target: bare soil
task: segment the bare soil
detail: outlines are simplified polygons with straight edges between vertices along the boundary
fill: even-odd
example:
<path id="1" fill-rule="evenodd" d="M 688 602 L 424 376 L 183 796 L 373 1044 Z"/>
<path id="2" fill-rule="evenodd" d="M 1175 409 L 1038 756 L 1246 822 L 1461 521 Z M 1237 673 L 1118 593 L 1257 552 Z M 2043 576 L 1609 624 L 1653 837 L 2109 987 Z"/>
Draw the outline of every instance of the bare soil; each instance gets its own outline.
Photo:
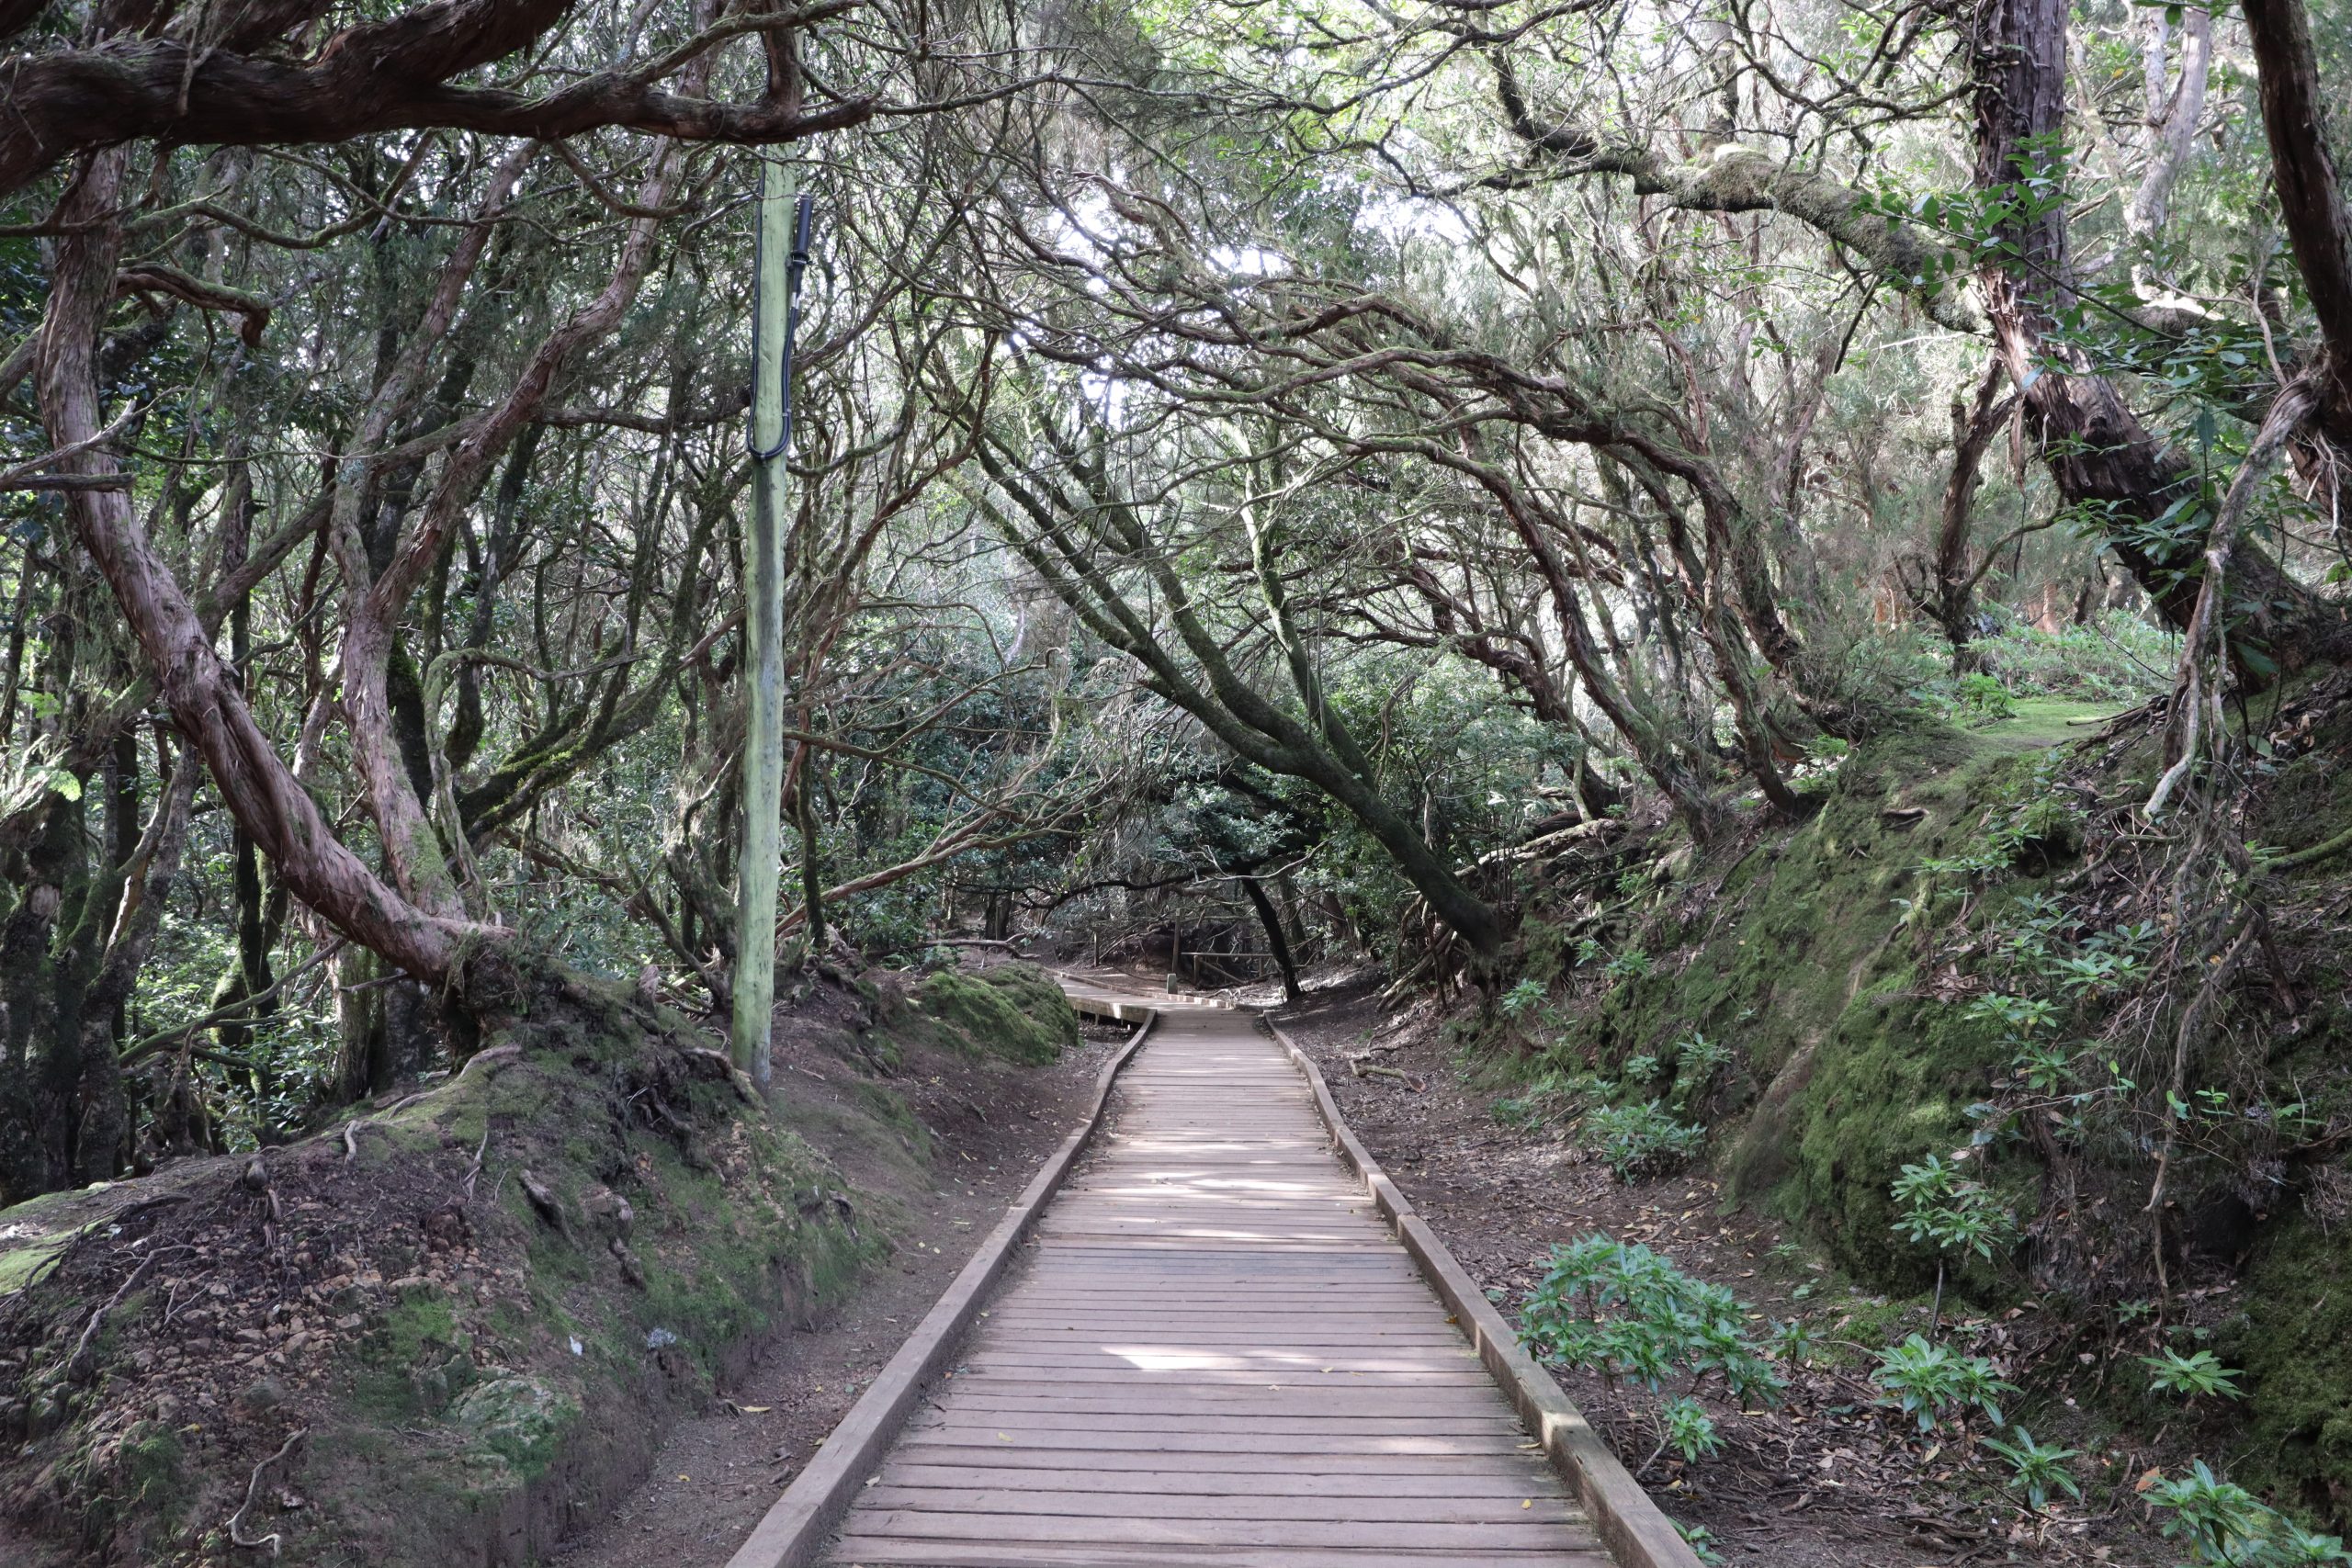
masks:
<path id="1" fill-rule="evenodd" d="M 566 1568 L 643 1568 L 647 1563 L 712 1565 L 725 1562 L 911 1332 L 1037 1169 L 1086 1112 L 1102 1066 L 1124 1033 L 1089 1028 L 1086 1044 L 1043 1069 L 938 1052 L 910 1051 L 884 1084 L 906 1101 L 929 1141 L 929 1165 L 920 1177 L 856 1132 L 856 1117 L 829 1118 L 828 1110 L 854 1112 L 863 1105 L 869 1077 L 823 1046 L 823 1032 L 779 1015 L 777 1086 L 793 1085 L 796 1127 L 864 1193 L 895 1197 L 905 1213 L 892 1258 L 824 1321 L 798 1327 L 771 1346 L 710 1411 L 678 1422 L 657 1452 L 649 1475 L 605 1521 L 567 1544 L 556 1560 Z"/>
<path id="2" fill-rule="evenodd" d="M 1841 1286 L 1767 1219 L 1724 1206 L 1715 1182 L 1702 1171 L 1625 1184 L 1560 1128 L 1510 1126 L 1493 1114 L 1501 1088 L 1479 1086 L 1442 1036 L 1442 1015 L 1426 1000 L 1386 1014 L 1369 982 L 1310 989 L 1304 1003 L 1273 1015 L 1322 1067 L 1343 1115 L 1473 1277 L 1510 1313 L 1541 1278 L 1551 1246 L 1598 1231 L 1651 1247 L 1690 1274 L 1731 1287 L 1758 1320 L 1804 1319 L 1823 1348 L 1777 1410 L 1727 1413 L 1715 1403 L 1723 1450 L 1693 1465 L 1660 1457 L 1645 1415 L 1658 1396 L 1608 1387 L 1598 1375 L 1555 1371 L 1566 1392 L 1679 1523 L 1706 1527 L 1725 1562 L 1767 1562 L 1780 1568 L 1951 1568 L 1978 1563 L 2100 1564 L 2167 1562 L 2131 1488 L 2155 1456 L 2123 1444 L 2097 1448 L 2078 1472 L 2095 1505 L 2061 1506 L 2037 1519 L 1991 1483 L 1995 1470 L 1968 1464 L 1970 1440 L 1921 1439 L 1908 1422 L 1874 1404 L 1854 1336 L 1870 1335 L 1872 1348 L 1925 1326 L 1901 1305 Z M 1997 1362 L 2027 1327 L 1978 1322 L 1955 1328 Z M 2070 1444 L 2064 1404 L 2039 1438 Z M 1358 1076 L 1359 1061 L 1404 1075 Z"/>

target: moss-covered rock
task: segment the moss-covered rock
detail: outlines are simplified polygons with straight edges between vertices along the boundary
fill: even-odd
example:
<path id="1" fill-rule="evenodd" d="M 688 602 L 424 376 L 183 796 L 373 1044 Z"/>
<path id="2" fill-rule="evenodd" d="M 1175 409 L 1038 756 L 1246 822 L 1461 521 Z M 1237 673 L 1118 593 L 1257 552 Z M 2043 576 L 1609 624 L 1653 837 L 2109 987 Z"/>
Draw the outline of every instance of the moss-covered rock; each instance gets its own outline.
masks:
<path id="1" fill-rule="evenodd" d="M 2250 1393 L 2239 1474 L 2323 1517 L 2339 1519 L 2352 1514 L 2352 1234 L 2338 1224 L 2332 1233 L 2300 1214 L 2263 1241 L 2250 1260 L 2244 1293 L 2247 1310 L 2241 1327 L 2223 1341 L 2222 1349 L 2245 1371 Z"/>
<path id="2" fill-rule="evenodd" d="M 1005 964 L 978 972 L 949 970 L 929 976 L 907 996 L 907 1006 L 953 1043 L 966 1050 L 1033 1064 L 1053 1061 L 1062 1050 L 1080 1043 L 1079 1019 L 1057 985 L 1042 970 L 1029 964 Z"/>
<path id="3" fill-rule="evenodd" d="M 456 1403 L 449 1418 L 477 1444 L 499 1455 L 527 1479 L 545 1473 L 581 1413 L 580 1404 L 543 1379 L 517 1374 L 497 1377 L 472 1389 Z"/>

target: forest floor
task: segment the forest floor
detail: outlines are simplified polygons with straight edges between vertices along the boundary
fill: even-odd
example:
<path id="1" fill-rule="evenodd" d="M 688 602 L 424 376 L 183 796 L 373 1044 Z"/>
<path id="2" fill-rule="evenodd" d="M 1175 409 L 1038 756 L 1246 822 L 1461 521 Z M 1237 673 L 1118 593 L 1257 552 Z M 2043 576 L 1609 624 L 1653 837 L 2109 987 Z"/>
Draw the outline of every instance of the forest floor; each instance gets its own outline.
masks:
<path id="1" fill-rule="evenodd" d="M 876 1157 L 854 1114 L 868 1096 L 866 1077 L 829 1046 L 827 1032 L 780 1010 L 775 1044 L 776 1084 L 797 1131 L 836 1166 L 859 1191 L 894 1196 L 906 1217 L 893 1256 L 830 1315 L 779 1337 L 708 1412 L 679 1421 L 658 1450 L 648 1476 L 601 1525 L 566 1543 L 554 1560 L 565 1568 L 641 1568 L 650 1563 L 715 1565 L 726 1560 L 911 1332 L 1037 1169 L 1087 1111 L 1101 1067 L 1125 1034 L 1090 1028 L 1084 1046 L 1041 1068 L 921 1047 L 910 1048 L 887 1082 L 928 1134 L 928 1179 L 911 1186 L 903 1162 Z"/>
<path id="2" fill-rule="evenodd" d="M 1017 1190 L 1081 1116 L 1113 1039 L 1083 1037 L 1065 1007 L 1032 1012 L 1051 985 L 1033 971 L 1003 980 L 802 986 L 777 1017 L 773 1118 L 741 1117 L 736 1087 L 694 1079 L 697 1060 L 663 1039 L 561 1033 L 486 1049 L 461 1073 L 383 1109 L 266 1155 L 187 1159 L 136 1183 L 57 1195 L 7 1212 L 0 1276 L 0 1410 L 36 1435 L 0 1455 L 0 1563 L 224 1564 L 271 1558 L 340 1568 L 398 1562 L 718 1563 L 732 1549 L 935 1299 Z M 983 1042 L 958 1019 L 992 1020 Z"/>
<path id="3" fill-rule="evenodd" d="M 1725 1562 L 1768 1562 L 1779 1568 L 1950 1568 L 1994 1562 L 2132 1565 L 2169 1562 L 2130 1488 L 2155 1457 L 2113 1439 L 2093 1451 L 2110 1487 L 2086 1487 L 2098 1506 L 2074 1506 L 2034 1519 L 1950 1450 L 1873 1404 L 1855 1340 L 1883 1345 L 1926 1325 L 1924 1308 L 1852 1291 L 1767 1219 L 1723 1205 L 1716 1183 L 1702 1171 L 1624 1184 L 1553 1126 L 1510 1126 L 1493 1112 L 1499 1088 L 1480 1085 L 1442 1036 L 1443 1013 L 1424 1000 L 1384 1013 L 1374 984 L 1336 976 L 1275 1018 L 1319 1064 L 1348 1122 L 1470 1273 L 1510 1314 L 1541 1278 L 1551 1246 L 1598 1231 L 1650 1247 L 1690 1273 L 1732 1288 L 1762 1328 L 1770 1319 L 1804 1319 L 1824 1351 L 1777 1410 L 1717 1414 L 1723 1450 L 1691 1467 L 1668 1456 L 1640 1473 L 1642 1481 L 1681 1524 L 1705 1526 Z M 1657 1396 L 1610 1388 L 1596 1375 L 1558 1372 L 1563 1385 L 1631 1468 L 1640 1470 L 1656 1444 L 1644 1414 Z M 2064 1407 L 2032 1421 L 2041 1439 L 2093 1445 Z M 1375 1062 L 1408 1077 L 1356 1077 L 1350 1058 L 1376 1047 Z M 1262 1006 L 1274 995 L 1235 993 Z M 2001 1325 L 1980 1326 L 1997 1343 Z"/>

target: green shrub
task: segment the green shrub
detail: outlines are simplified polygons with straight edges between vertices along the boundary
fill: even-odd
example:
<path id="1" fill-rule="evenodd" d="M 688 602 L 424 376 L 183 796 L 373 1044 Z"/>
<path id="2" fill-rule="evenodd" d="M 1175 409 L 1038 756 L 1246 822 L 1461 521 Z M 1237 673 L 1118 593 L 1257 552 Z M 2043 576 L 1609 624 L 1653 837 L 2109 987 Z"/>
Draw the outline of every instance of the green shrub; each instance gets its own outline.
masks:
<path id="1" fill-rule="evenodd" d="M 2237 1371 L 2223 1366 L 2211 1350 L 2199 1349 L 2187 1356 L 2165 1348 L 2157 1354 L 2139 1359 L 2152 1371 L 2151 1393 L 2177 1394 L 2192 1399 L 2201 1396 L 2216 1396 L 2233 1399 L 2243 1397 L 2243 1391 L 2236 1386 Z"/>
<path id="2" fill-rule="evenodd" d="M 1599 1108 L 1588 1113 L 1584 1122 L 1587 1142 L 1621 1179 L 1669 1171 L 1684 1164 L 1704 1143 L 1706 1128 L 1678 1122 L 1657 1100 L 1643 1103 Z"/>
<path id="3" fill-rule="evenodd" d="M 1530 1348 L 1544 1359 L 1658 1389 L 1668 1377 L 1687 1373 L 1701 1384 L 1713 1377 L 1735 1400 L 1778 1401 L 1783 1382 L 1747 1333 L 1746 1307 L 1725 1287 L 1690 1278 L 1653 1249 L 1597 1233 L 1553 1249 L 1545 1276 L 1522 1303 L 1522 1335 Z"/>
<path id="4" fill-rule="evenodd" d="M 2016 1386 L 2000 1379 L 1993 1364 L 1984 1358 L 1963 1355 L 1914 1334 L 1902 1344 L 1884 1350 L 1870 1380 L 1883 1391 L 1883 1400 L 1914 1417 L 1921 1433 L 1927 1433 L 1950 1416 L 1963 1416 L 1970 1405 L 1979 1407 L 1996 1427 L 2005 1424 L 1997 1401 L 2002 1394 L 2017 1393 Z"/>
<path id="5" fill-rule="evenodd" d="M 1961 716 L 1968 722 L 1979 724 L 1996 722 L 2015 716 L 2016 707 L 2008 691 L 1997 677 L 1984 673 L 1970 673 L 1961 677 L 1955 684 L 1955 704 Z"/>
<path id="6" fill-rule="evenodd" d="M 2044 1508 L 2052 1491 L 2061 1490 L 2079 1499 L 2081 1489 L 2066 1467 L 2066 1461 L 2078 1456 L 2078 1450 L 2037 1443 L 2024 1427 L 2013 1427 L 2014 1445 L 1987 1438 L 1983 1446 L 2007 1459 L 2014 1473 L 2007 1483 L 2026 1493 L 2030 1506 L 2036 1510 Z"/>
<path id="7" fill-rule="evenodd" d="M 2265 1505 L 2243 1488 L 2216 1475 L 2200 1459 L 2184 1475 L 2157 1482 L 2144 1495 L 2151 1507 L 2166 1513 L 2161 1533 L 2180 1541 L 2193 1552 L 2193 1568 L 2318 1568 L 2352 1563 L 2340 1538 L 2310 1532 Z"/>
<path id="8" fill-rule="evenodd" d="M 1690 1378 L 1690 1392 L 1661 1404 L 1652 1415 L 1657 1445 L 1651 1461 L 1670 1447 L 1689 1462 L 1713 1453 L 1721 1443 L 1701 1393 L 1713 1388 L 1739 1404 L 1778 1403 L 1785 1382 L 1748 1333 L 1747 1309 L 1727 1288 L 1689 1277 L 1650 1248 L 1596 1234 L 1554 1248 L 1545 1276 L 1521 1304 L 1521 1334 L 1530 1350 L 1547 1363 L 1599 1371 L 1610 1380 L 1637 1382 L 1656 1393 L 1668 1379 Z"/>

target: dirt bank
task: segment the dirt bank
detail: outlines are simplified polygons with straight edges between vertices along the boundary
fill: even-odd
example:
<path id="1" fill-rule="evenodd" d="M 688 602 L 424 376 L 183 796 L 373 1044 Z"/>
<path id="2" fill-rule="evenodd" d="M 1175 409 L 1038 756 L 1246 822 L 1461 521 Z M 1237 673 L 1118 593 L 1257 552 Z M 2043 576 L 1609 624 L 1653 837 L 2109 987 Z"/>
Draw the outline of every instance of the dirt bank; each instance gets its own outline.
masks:
<path id="1" fill-rule="evenodd" d="M 1091 1056 L 1065 1002 L 1034 969 L 809 987 L 786 999 L 772 1109 L 763 1111 L 694 1022 L 616 992 L 604 1013 L 515 1026 L 451 1079 L 411 1087 L 315 1137 L 254 1156 L 187 1162 L 138 1182 L 47 1198 L 0 1215 L 0 1429 L 15 1440 L 0 1463 L 7 1528 L 83 1562 L 185 1565 L 252 1562 L 256 1551 L 318 1564 L 518 1564 L 543 1560 L 627 1507 L 649 1558 L 644 1507 L 681 1483 L 639 1489 L 648 1475 L 720 1477 L 748 1520 L 781 1468 L 752 1455 L 805 1454 L 871 1359 L 887 1357 L 892 1317 L 911 1322 L 993 1195 L 1062 1134 L 1064 1085 L 1083 1085 Z M 709 1497 L 677 1502 L 671 1544 L 704 1556 Z M 662 1439 L 682 1419 L 681 1451 L 718 1458 L 674 1464 Z M 704 1412 L 741 1431 L 720 1455 Z"/>
<path id="2" fill-rule="evenodd" d="M 1306 1005 L 1275 1014 L 1296 1043 L 1317 1060 L 1349 1122 L 1476 1280 L 1511 1314 L 1542 1276 L 1551 1246 L 1599 1231 L 1651 1247 L 1693 1275 L 1730 1287 L 1762 1324 L 1802 1318 L 1822 1348 L 1814 1370 L 1796 1372 L 1789 1399 L 1778 1411 L 1718 1413 L 1723 1450 L 1693 1466 L 1665 1455 L 1641 1476 L 1678 1522 L 1706 1528 L 1725 1562 L 1767 1562 L 1778 1568 L 1915 1568 L 2003 1561 L 2053 1564 L 2170 1562 L 2150 1543 L 2144 1514 L 2135 1506 L 2053 1525 L 2021 1518 L 2013 1502 L 1972 1478 L 1871 1401 L 1849 1347 L 1926 1327 L 1923 1312 L 1854 1290 L 1798 1251 L 1774 1223 L 1724 1206 L 1716 1181 L 1702 1173 L 1623 1183 L 1557 1126 L 1520 1126 L 1496 1114 L 1502 1089 L 1478 1083 L 1443 1037 L 1444 1016 L 1426 1002 L 1384 1013 L 1369 984 L 1312 991 Z M 1642 1467 L 1657 1446 L 1641 1415 L 1657 1397 L 1608 1386 L 1596 1375 L 1564 1373 L 1560 1381 L 1631 1468 Z M 2101 1472 L 2124 1486 L 2152 1461 L 2128 1444 L 2099 1454 Z M 2068 1434 L 2035 1422 L 2045 1441 Z M 1359 1077 L 1357 1064 L 1386 1071 Z"/>

